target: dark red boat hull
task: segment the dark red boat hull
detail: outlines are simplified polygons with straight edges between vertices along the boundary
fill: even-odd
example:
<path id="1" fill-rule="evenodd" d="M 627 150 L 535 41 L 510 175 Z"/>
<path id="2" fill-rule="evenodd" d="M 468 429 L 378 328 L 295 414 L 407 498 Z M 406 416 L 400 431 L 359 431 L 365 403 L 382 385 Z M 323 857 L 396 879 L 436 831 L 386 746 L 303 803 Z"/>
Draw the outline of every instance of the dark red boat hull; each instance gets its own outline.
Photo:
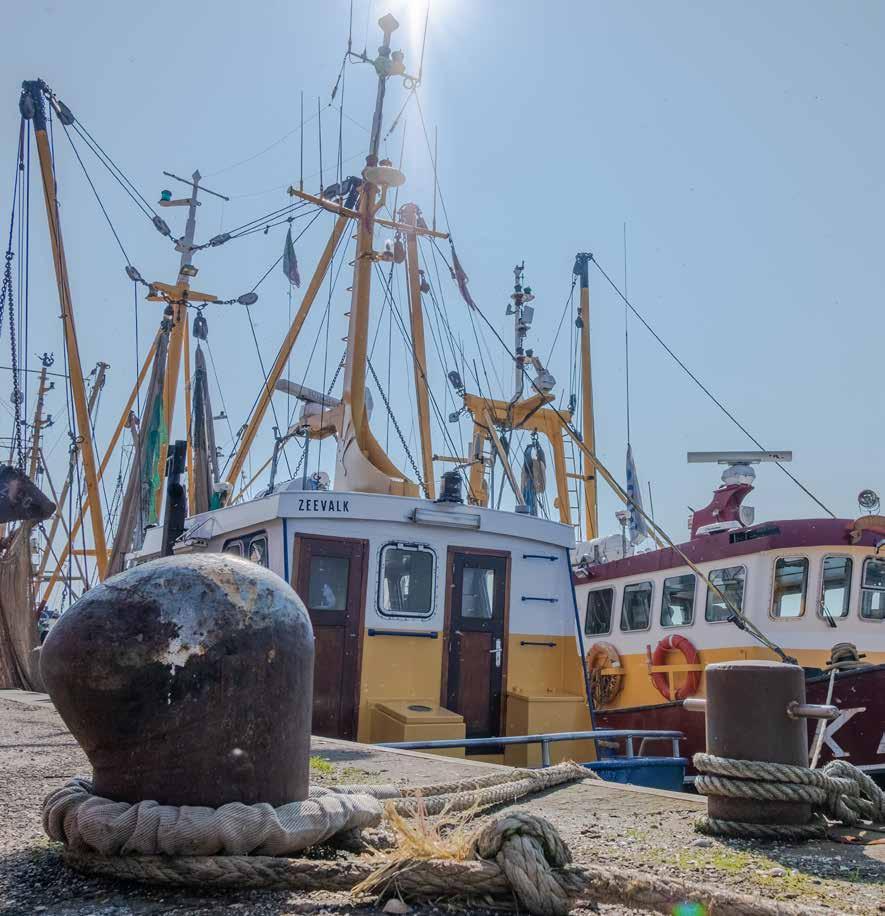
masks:
<path id="1" fill-rule="evenodd" d="M 842 721 L 831 723 L 832 732 L 822 750 L 820 762 L 824 764 L 838 755 L 857 766 L 877 767 L 880 772 L 885 773 L 885 665 L 875 665 L 836 673 L 832 701 L 843 713 Z M 683 732 L 686 738 L 681 744 L 682 754 L 690 759 L 694 753 L 705 750 L 705 716 L 686 711 L 678 701 L 656 705 L 595 711 L 596 727 L 610 729 L 653 729 L 676 730 Z M 811 673 L 806 680 L 807 701 L 811 703 L 826 703 L 830 673 Z M 817 722 L 809 721 L 809 743 L 811 743 Z M 646 754 L 660 753 L 662 749 L 651 747 Z"/>

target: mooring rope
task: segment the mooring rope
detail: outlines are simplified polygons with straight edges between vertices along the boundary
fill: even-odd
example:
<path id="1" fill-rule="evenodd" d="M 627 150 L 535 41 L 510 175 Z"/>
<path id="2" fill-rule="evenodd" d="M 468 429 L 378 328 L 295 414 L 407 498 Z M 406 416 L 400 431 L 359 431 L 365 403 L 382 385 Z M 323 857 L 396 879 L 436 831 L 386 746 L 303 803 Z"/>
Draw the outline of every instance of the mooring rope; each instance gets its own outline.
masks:
<path id="1" fill-rule="evenodd" d="M 356 830 L 380 824 L 386 802 L 401 816 L 436 815 L 504 804 L 563 784 L 596 777 L 590 770 L 573 763 L 563 763 L 539 770 L 509 769 L 450 783 L 404 789 L 391 785 L 349 785 L 337 787 L 311 786 L 309 798 L 282 805 L 229 803 L 218 807 L 161 805 L 151 799 L 132 804 L 99 797 L 88 779 L 76 778 L 49 794 L 43 802 L 42 819 L 46 835 L 73 850 L 111 855 L 216 856 L 287 855 Z"/>
<path id="2" fill-rule="evenodd" d="M 698 822 L 697 829 L 704 833 L 729 837 L 800 840 L 826 836 L 827 818 L 851 826 L 865 821 L 885 822 L 885 792 L 867 775 L 846 761 L 834 760 L 820 770 L 800 766 L 726 758 L 698 752 L 693 758 L 695 767 L 702 774 L 695 779 L 695 788 L 700 794 L 730 798 L 803 803 L 813 806 L 813 819 L 807 824 L 754 823 L 704 816 Z"/>
<path id="3" fill-rule="evenodd" d="M 398 859 L 386 864 L 367 859 L 333 861 L 262 856 L 106 856 L 65 848 L 64 859 L 72 868 L 91 875 L 182 887 L 241 889 L 284 889 L 306 892 L 320 890 L 399 897 L 415 902 L 445 899 L 494 899 L 501 904 L 517 903 L 520 910 L 539 916 L 565 916 L 582 900 L 668 914 L 687 901 L 719 916 L 798 916 L 802 914 L 823 914 L 832 911 L 757 898 L 719 887 L 657 876 L 633 869 L 600 865 L 574 865 L 568 848 L 553 825 L 543 817 L 516 812 L 488 822 L 476 836 L 465 859 Z"/>

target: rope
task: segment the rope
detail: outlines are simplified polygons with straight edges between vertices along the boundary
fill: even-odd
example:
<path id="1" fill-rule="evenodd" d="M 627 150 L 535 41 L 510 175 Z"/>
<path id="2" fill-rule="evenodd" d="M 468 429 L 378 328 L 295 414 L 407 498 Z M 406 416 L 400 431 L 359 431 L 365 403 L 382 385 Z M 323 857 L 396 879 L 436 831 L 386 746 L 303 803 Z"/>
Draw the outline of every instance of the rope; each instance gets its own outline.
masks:
<path id="1" fill-rule="evenodd" d="M 378 867 L 377 860 L 355 859 L 330 861 L 262 856 L 103 856 L 66 847 L 63 858 L 70 867 L 87 874 L 165 885 L 208 888 L 281 888 L 300 891 L 349 891 L 355 895 L 369 893 L 418 901 L 482 898 L 487 906 L 491 897 L 502 907 L 515 901 L 522 911 L 541 916 L 564 916 L 581 900 L 669 914 L 689 900 L 705 912 L 714 912 L 720 916 L 794 916 L 828 912 L 820 909 L 754 898 L 717 887 L 655 876 L 637 870 L 601 865 L 573 865 L 569 849 L 551 823 L 544 818 L 518 811 L 487 823 L 473 840 L 466 859 L 401 858 Z"/>
<path id="2" fill-rule="evenodd" d="M 631 311 L 667 353 L 688 376 L 737 427 L 762 451 L 767 451 L 761 443 L 711 391 L 700 380 L 664 341 L 627 297 L 626 292 L 622 292 L 592 254 L 589 258 L 614 291 L 624 302 L 625 308 Z M 800 489 L 831 517 L 836 518 L 835 514 L 788 470 L 779 460 L 775 463 Z"/>
<path id="3" fill-rule="evenodd" d="M 706 796 L 802 803 L 811 805 L 814 811 L 813 819 L 808 824 L 761 824 L 703 816 L 696 827 L 702 833 L 735 837 L 800 840 L 826 836 L 827 818 L 853 827 L 863 821 L 885 822 L 885 792 L 867 775 L 846 761 L 834 760 L 820 770 L 800 766 L 725 758 L 699 752 L 694 757 L 694 765 L 702 775 L 695 779 L 695 789 Z"/>
<path id="4" fill-rule="evenodd" d="M 401 816 L 434 815 L 502 804 L 566 783 L 595 777 L 587 769 L 571 762 L 539 770 L 504 770 L 458 782 L 402 790 L 392 785 L 353 785 L 331 788 L 311 786 L 309 797 L 274 808 L 266 804 L 229 803 L 217 808 L 161 805 L 151 799 L 134 804 L 117 802 L 96 795 L 91 781 L 77 777 L 45 797 L 42 814 L 44 830 L 51 839 L 63 842 L 71 849 L 109 855 L 140 855 L 193 856 L 286 855 L 326 841 L 341 833 L 379 824 L 383 815 L 382 800 L 389 801 Z"/>

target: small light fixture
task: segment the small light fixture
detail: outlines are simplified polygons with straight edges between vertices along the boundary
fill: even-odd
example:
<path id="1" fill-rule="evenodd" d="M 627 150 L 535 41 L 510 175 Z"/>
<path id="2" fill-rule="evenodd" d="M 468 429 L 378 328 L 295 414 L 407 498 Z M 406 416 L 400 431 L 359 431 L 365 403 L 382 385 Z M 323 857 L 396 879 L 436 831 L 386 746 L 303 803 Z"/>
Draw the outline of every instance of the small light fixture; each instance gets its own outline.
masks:
<path id="1" fill-rule="evenodd" d="M 248 292 L 243 294 L 238 297 L 237 302 L 242 305 L 249 306 L 258 301 L 258 294 L 254 292 Z"/>
<path id="2" fill-rule="evenodd" d="M 198 272 L 198 268 L 191 264 L 184 264 L 180 269 L 180 275 L 187 277 L 192 278 L 196 276 Z"/>
<path id="3" fill-rule="evenodd" d="M 481 526 L 481 515 L 477 512 L 456 511 L 440 509 L 422 508 L 415 508 L 411 516 L 412 521 L 419 524 L 479 530 Z"/>

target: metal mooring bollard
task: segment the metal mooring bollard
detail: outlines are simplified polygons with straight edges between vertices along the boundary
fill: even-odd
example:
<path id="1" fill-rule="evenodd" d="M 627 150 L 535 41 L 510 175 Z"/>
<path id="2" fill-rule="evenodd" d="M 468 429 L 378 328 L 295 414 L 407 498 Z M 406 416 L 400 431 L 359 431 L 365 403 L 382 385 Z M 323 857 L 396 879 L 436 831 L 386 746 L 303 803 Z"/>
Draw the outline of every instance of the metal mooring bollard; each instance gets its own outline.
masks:
<path id="1" fill-rule="evenodd" d="M 63 615 L 47 636 L 41 655 L 41 670 L 54 704 L 93 764 L 95 793 L 119 801 L 157 800 L 160 804 L 218 806 L 230 802 L 282 804 L 307 798 L 314 656 L 313 630 L 302 601 L 282 579 L 263 567 L 229 555 L 205 554 L 163 558 L 125 571 L 90 590 Z"/>
<path id="2" fill-rule="evenodd" d="M 770 762 L 808 767 L 809 733 L 806 718 L 835 718 L 839 711 L 833 706 L 817 706 L 805 703 L 805 681 L 803 669 L 797 665 L 761 661 L 737 661 L 711 664 L 705 670 L 707 699 L 687 699 L 683 704 L 687 710 L 706 712 L 706 748 L 708 754 L 741 760 Z M 811 820 L 811 807 L 806 803 L 733 798 L 713 795 L 707 797 L 709 817 L 754 823 L 805 824 Z"/>

